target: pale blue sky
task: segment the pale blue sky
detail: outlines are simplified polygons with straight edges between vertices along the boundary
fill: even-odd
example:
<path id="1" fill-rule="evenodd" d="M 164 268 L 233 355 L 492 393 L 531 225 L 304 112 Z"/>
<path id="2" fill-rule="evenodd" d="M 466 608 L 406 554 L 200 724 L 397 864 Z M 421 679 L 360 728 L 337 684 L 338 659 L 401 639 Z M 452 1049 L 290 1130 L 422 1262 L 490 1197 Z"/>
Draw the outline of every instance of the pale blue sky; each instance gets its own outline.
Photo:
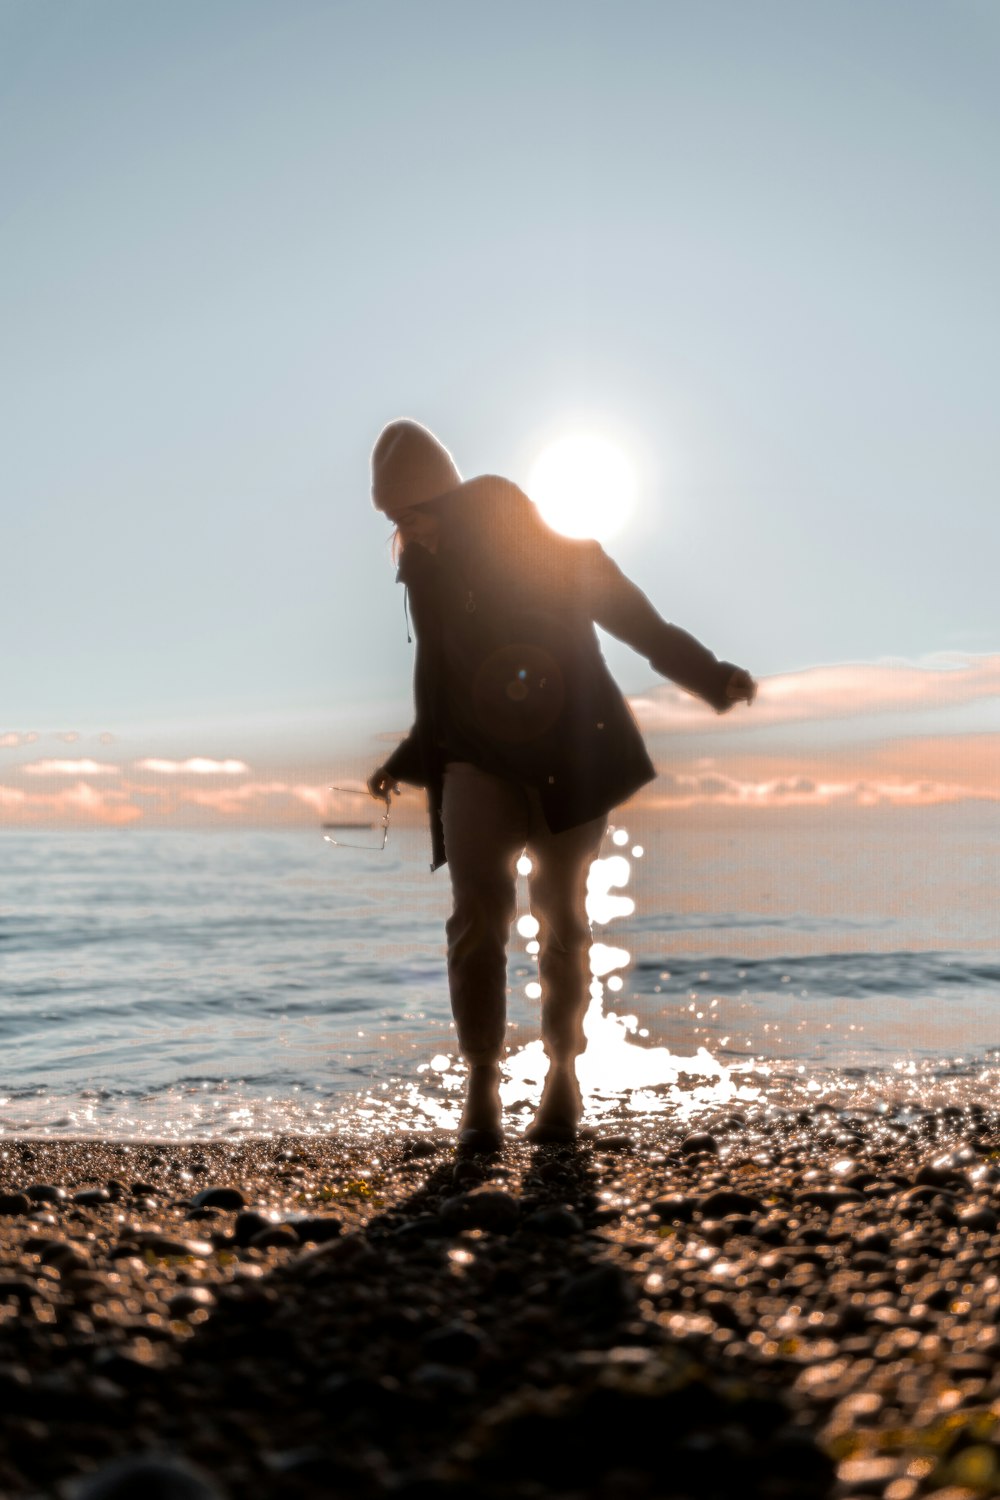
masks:
<path id="1" fill-rule="evenodd" d="M 367 453 L 385 419 L 412 414 L 440 433 L 465 474 L 500 470 L 522 483 L 543 442 L 583 422 L 613 433 L 635 458 L 643 497 L 633 523 L 609 548 L 667 616 L 760 675 L 839 661 L 1000 649 L 997 271 L 1000 260 L 1000 7 L 971 0 L 714 0 L 319 3 L 302 0 L 88 0 L 87 4 L 0 0 L 0 376 L 4 416 L 0 730 L 106 730 L 250 753 L 274 731 L 365 751 L 371 729 L 406 725 L 411 661 L 382 522 L 369 508 Z M 614 646 L 608 655 L 629 691 L 651 684 L 645 663 Z"/>

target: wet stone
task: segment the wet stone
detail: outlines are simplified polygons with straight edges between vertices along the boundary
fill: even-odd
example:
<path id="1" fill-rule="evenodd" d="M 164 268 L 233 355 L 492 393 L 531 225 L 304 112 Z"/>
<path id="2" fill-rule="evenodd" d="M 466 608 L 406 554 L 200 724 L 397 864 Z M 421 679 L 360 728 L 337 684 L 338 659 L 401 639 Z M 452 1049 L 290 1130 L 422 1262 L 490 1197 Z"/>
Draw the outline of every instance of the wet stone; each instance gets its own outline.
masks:
<path id="1" fill-rule="evenodd" d="M 165 1258 L 184 1257 L 207 1258 L 213 1254 L 213 1245 L 203 1240 L 177 1238 L 156 1233 L 149 1233 L 136 1236 L 139 1251 L 151 1253 L 156 1256 Z"/>
<path id="2" fill-rule="evenodd" d="M 294 1217 L 288 1220 L 301 1243 L 313 1242 L 317 1244 L 324 1244 L 336 1239 L 341 1235 L 343 1228 L 342 1220 L 333 1215 L 308 1215 L 300 1218 Z"/>
<path id="3" fill-rule="evenodd" d="M 628 1277 L 617 1266 L 600 1266 L 569 1278 L 558 1295 L 558 1304 L 563 1312 L 590 1322 L 603 1323 L 615 1321 L 630 1310 L 634 1301 L 634 1290 Z"/>
<path id="4" fill-rule="evenodd" d="M 993 1235 L 997 1230 L 999 1221 L 996 1212 L 985 1206 L 973 1206 L 958 1212 L 958 1223 L 967 1230 L 975 1232 L 985 1232 Z"/>
<path id="5" fill-rule="evenodd" d="M 40 1258 L 43 1264 L 50 1265 L 64 1274 L 89 1269 L 91 1264 L 90 1257 L 81 1249 L 70 1242 L 58 1241 L 46 1245 L 40 1252 Z"/>
<path id="6" fill-rule="evenodd" d="M 690 1222 L 693 1218 L 696 1205 L 694 1200 L 682 1194 L 671 1194 L 656 1199 L 650 1205 L 652 1213 L 665 1222 Z"/>
<path id="7" fill-rule="evenodd" d="M 711 1134 L 703 1133 L 694 1133 L 684 1138 L 680 1144 L 680 1150 L 683 1155 L 688 1156 L 703 1154 L 718 1155 L 718 1143 Z"/>
<path id="8" fill-rule="evenodd" d="M 196 1208 L 210 1207 L 228 1211 L 244 1209 L 246 1202 L 245 1196 L 239 1188 L 228 1186 L 216 1186 L 202 1190 L 192 1200 L 192 1206 Z"/>
<path id="9" fill-rule="evenodd" d="M 135 1500 L 135 1496 L 148 1496 L 152 1500 L 221 1500 L 221 1493 L 205 1475 L 185 1464 L 158 1456 L 121 1459 L 102 1469 L 76 1491 L 76 1500 Z"/>
<path id="10" fill-rule="evenodd" d="M 705 1218 L 714 1220 L 723 1219 L 731 1215 L 753 1215 L 765 1212 L 765 1205 L 756 1196 L 731 1189 L 722 1188 L 710 1193 L 701 1201 L 700 1207 Z"/>
<path id="11" fill-rule="evenodd" d="M 620 1152 L 631 1151 L 635 1149 L 635 1140 L 627 1134 L 613 1134 L 599 1139 L 595 1144 L 599 1150 L 611 1152 Z"/>
<path id="12" fill-rule="evenodd" d="M 458 1189 L 467 1189 L 483 1182 L 485 1178 L 485 1171 L 481 1164 L 473 1159 L 469 1158 L 459 1161 L 453 1169 L 452 1178 L 454 1186 Z"/>
<path id="13" fill-rule="evenodd" d="M 543 1207 L 524 1218 L 523 1228 L 539 1234 L 559 1238 L 565 1238 L 581 1233 L 584 1226 L 579 1217 L 567 1207 L 562 1206 Z"/>
<path id="14" fill-rule="evenodd" d="M 268 1224 L 265 1229 L 253 1236 L 249 1246 L 255 1249 L 263 1250 L 273 1248 L 298 1248 L 301 1242 L 292 1226 Z"/>
<path id="15" fill-rule="evenodd" d="M 889 1238 L 883 1231 L 873 1228 L 862 1230 L 855 1235 L 853 1241 L 853 1248 L 860 1252 L 869 1252 L 883 1256 L 888 1255 L 891 1249 L 891 1242 Z"/>
<path id="16" fill-rule="evenodd" d="M 174 1318 L 185 1318 L 192 1312 L 211 1309 L 215 1305 L 216 1297 L 208 1287 L 189 1287 L 179 1292 L 170 1298 L 167 1305 L 170 1316 Z"/>
<path id="17" fill-rule="evenodd" d="M 516 1230 L 520 1217 L 520 1208 L 516 1199 L 506 1192 L 488 1188 L 479 1188 L 445 1200 L 441 1209 L 441 1217 L 445 1223 L 458 1228 L 477 1228 L 505 1234 Z"/>
<path id="18" fill-rule="evenodd" d="M 246 1247 L 250 1245 L 256 1237 L 272 1227 L 272 1221 L 263 1214 L 256 1210 L 245 1210 L 237 1214 L 234 1226 L 234 1239 L 237 1246 Z"/>
<path id="19" fill-rule="evenodd" d="M 64 1188 L 52 1184 L 38 1183 L 29 1186 L 25 1191 L 27 1196 L 33 1203 L 42 1204 L 59 1205 L 66 1200 L 66 1192 Z"/>
<path id="20" fill-rule="evenodd" d="M 441 1149 L 438 1144 L 424 1137 L 417 1136 L 404 1143 L 402 1154 L 404 1159 L 414 1159 L 425 1158 L 437 1155 Z"/>
<path id="21" fill-rule="evenodd" d="M 111 1201 L 111 1195 L 107 1188 L 101 1187 L 92 1187 L 79 1190 L 72 1195 L 72 1203 L 82 1206 L 98 1206 Z"/>
<path id="22" fill-rule="evenodd" d="M 484 1337 L 480 1330 L 465 1323 L 454 1322 L 432 1331 L 421 1342 L 422 1353 L 431 1364 L 438 1362 L 450 1365 L 466 1365 L 475 1360 L 484 1344 Z"/>
<path id="23" fill-rule="evenodd" d="M 0 1194 L 0 1216 L 12 1217 L 25 1215 L 30 1211 L 31 1205 L 29 1200 L 25 1194 L 19 1193 L 6 1193 Z"/>
<path id="24" fill-rule="evenodd" d="M 798 1204 L 812 1205 L 828 1212 L 847 1204 L 864 1202 L 863 1193 L 845 1186 L 828 1186 L 807 1189 L 796 1193 L 793 1200 Z"/>

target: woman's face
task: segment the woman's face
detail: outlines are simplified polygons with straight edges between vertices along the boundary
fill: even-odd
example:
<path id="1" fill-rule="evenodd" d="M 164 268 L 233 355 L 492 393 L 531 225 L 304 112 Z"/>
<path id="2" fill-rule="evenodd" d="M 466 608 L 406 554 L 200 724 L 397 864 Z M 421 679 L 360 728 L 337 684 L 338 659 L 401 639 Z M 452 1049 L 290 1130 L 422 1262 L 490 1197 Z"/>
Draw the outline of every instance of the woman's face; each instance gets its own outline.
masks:
<path id="1" fill-rule="evenodd" d="M 428 550 L 432 552 L 437 550 L 439 531 L 439 521 L 431 506 L 421 505 L 399 510 L 392 518 L 398 529 L 404 548 L 412 542 L 421 544 Z"/>

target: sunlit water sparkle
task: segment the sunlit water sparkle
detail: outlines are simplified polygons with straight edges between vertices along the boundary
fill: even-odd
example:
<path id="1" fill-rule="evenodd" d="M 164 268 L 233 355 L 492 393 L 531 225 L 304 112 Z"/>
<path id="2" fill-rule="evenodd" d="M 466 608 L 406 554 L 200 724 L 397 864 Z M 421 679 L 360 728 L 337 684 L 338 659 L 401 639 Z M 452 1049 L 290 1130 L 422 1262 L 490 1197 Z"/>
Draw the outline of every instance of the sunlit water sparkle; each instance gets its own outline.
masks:
<path id="1" fill-rule="evenodd" d="M 384 853 L 331 849 L 310 833 L 157 834 L 7 835 L 0 913 L 0 1132 L 167 1138 L 455 1126 L 465 1083 L 448 1011 L 442 937 L 448 877 L 426 873 L 424 834 L 403 831 Z M 885 1109 L 889 1100 L 927 1104 L 996 1092 L 1000 1079 L 995 1018 L 1000 975 L 992 905 L 969 897 L 996 866 L 997 823 L 949 823 L 948 869 L 962 909 L 941 906 L 930 862 L 925 902 L 913 896 L 913 851 L 927 839 L 900 815 L 879 855 L 877 888 L 859 878 L 872 856 L 831 885 L 836 840 L 829 841 L 819 887 L 813 841 L 784 836 L 781 859 L 748 871 L 745 845 L 735 862 L 730 834 L 661 837 L 653 826 L 614 828 L 589 880 L 592 986 L 580 1072 L 589 1125 L 625 1129 L 664 1115 L 683 1123 L 726 1110 L 825 1104 Z M 510 1046 L 501 1093 L 513 1132 L 531 1119 L 547 1066 L 537 1032 L 536 926 L 523 898 L 511 950 Z M 891 860 L 897 861 L 904 900 L 884 900 Z"/>

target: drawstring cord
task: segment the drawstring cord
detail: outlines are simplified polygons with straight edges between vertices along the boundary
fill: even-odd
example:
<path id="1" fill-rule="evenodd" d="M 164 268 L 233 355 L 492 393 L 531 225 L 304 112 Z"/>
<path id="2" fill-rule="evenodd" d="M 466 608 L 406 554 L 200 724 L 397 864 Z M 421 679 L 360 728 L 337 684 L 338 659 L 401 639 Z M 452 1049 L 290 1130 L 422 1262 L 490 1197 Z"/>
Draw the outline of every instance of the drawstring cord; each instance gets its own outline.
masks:
<path id="1" fill-rule="evenodd" d="M 404 586 L 404 615 L 406 623 L 407 640 L 408 644 L 412 644 L 412 637 L 410 632 L 410 628 L 408 606 L 408 588 Z"/>

